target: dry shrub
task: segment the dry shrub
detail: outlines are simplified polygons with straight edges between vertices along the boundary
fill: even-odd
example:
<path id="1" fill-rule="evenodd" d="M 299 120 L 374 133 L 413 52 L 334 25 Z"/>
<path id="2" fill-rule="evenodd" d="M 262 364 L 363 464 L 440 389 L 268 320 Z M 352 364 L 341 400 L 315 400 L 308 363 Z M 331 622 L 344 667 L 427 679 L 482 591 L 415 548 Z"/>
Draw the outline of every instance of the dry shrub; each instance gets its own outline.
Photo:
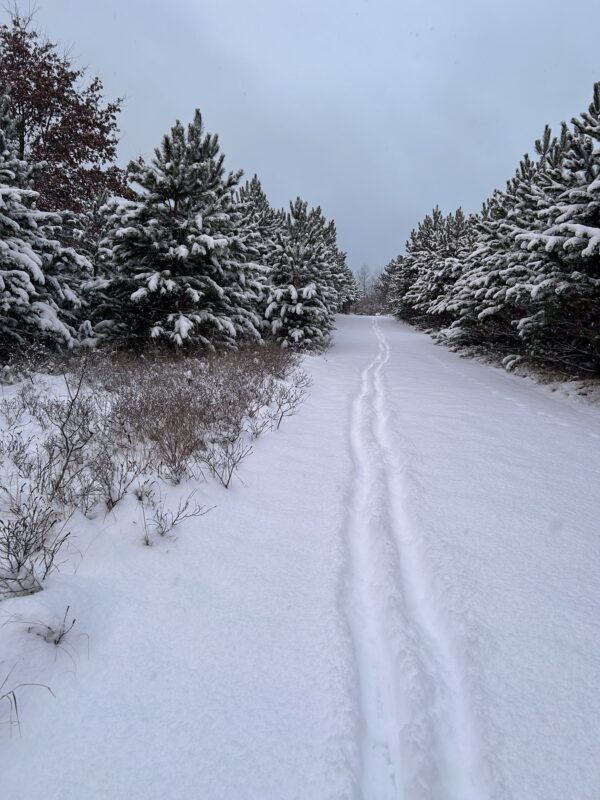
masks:
<path id="1" fill-rule="evenodd" d="M 14 384 L 41 373 L 48 374 L 56 374 L 75 367 L 79 358 L 74 350 L 62 350 L 48 347 L 41 343 L 29 342 L 25 345 L 17 346 L 8 352 L 4 350 L 1 354 L 2 360 L 2 367 L 0 367 L 0 384 Z"/>
<path id="2" fill-rule="evenodd" d="M 4 491 L 7 509 L 0 520 L 0 597 L 27 595 L 41 590 L 43 581 L 56 566 L 59 553 L 69 536 L 65 529 L 65 523 L 59 514 L 43 495 L 33 493 L 23 484 L 14 495 L 10 495 L 6 489 Z"/>
<path id="3" fill-rule="evenodd" d="M 271 345 L 199 356 L 182 357 L 160 351 L 136 356 L 129 354 L 96 354 L 80 359 L 74 372 L 63 374 L 64 390 L 52 393 L 44 383 L 26 382 L 15 398 L 1 407 L 10 428 L 0 439 L 0 458 L 9 479 L 0 502 L 0 597 L 38 591 L 49 572 L 56 567 L 56 559 L 69 534 L 64 532 L 64 521 L 75 507 L 88 515 L 103 501 L 107 510 L 113 509 L 140 475 L 153 472 L 175 483 L 206 470 L 228 488 L 241 463 L 252 451 L 252 441 L 267 429 L 279 427 L 284 417 L 294 414 L 305 397 L 311 380 L 300 368 L 297 354 Z M 153 500 L 149 527 L 162 536 L 187 517 L 206 513 L 205 508 L 187 501 L 172 512 L 161 498 Z M 25 425 L 33 420 L 37 425 L 37 434 Z"/>
<path id="4" fill-rule="evenodd" d="M 179 501 L 177 508 L 173 510 L 167 507 L 165 497 L 150 484 L 145 484 L 137 495 L 139 501 L 141 505 L 142 519 L 144 530 L 144 543 L 148 546 L 152 545 L 154 536 L 166 537 L 179 525 L 187 519 L 203 516 L 212 509 L 194 502 L 195 492 L 190 493 L 188 497 Z"/>
<path id="5" fill-rule="evenodd" d="M 261 347 L 184 357 L 166 351 L 147 352 L 138 356 L 128 353 L 92 354 L 81 358 L 74 373 L 63 373 L 64 390 L 53 393 L 42 383 L 26 382 L 16 398 L 4 404 L 2 409 L 12 428 L 0 441 L 0 457 L 9 458 L 20 480 L 28 483 L 52 507 L 75 507 L 89 515 L 102 500 L 108 510 L 113 509 L 140 475 L 153 472 L 177 484 L 188 476 L 199 476 L 205 468 L 227 488 L 242 461 L 252 452 L 252 440 L 271 427 L 279 427 L 283 418 L 294 413 L 304 398 L 309 381 L 299 367 L 296 353 L 268 344 Z M 42 435 L 26 436 L 17 426 L 25 416 L 36 421 Z"/>
<path id="6" fill-rule="evenodd" d="M 127 367 L 127 371 L 120 369 L 117 375 L 111 375 L 114 415 L 122 419 L 133 440 L 144 447 L 149 469 L 178 484 L 189 473 L 191 465 L 204 444 L 202 420 L 204 412 L 202 400 L 183 362 L 176 362 L 170 365 L 160 362 L 151 363 L 144 361 Z"/>
<path id="7" fill-rule="evenodd" d="M 109 365 L 98 363 L 94 372 L 96 382 L 112 394 L 113 416 L 123 419 L 134 441 L 145 446 L 149 469 L 177 484 L 185 477 L 197 475 L 205 466 L 225 487 L 229 486 L 237 468 L 252 451 L 251 441 L 266 430 L 279 425 L 284 416 L 292 414 L 306 394 L 304 390 L 290 390 L 302 375 L 305 387 L 309 380 L 298 368 L 298 355 L 272 345 L 233 352 L 223 351 L 201 356 L 175 357 L 164 352 L 146 353 L 136 358 L 129 354 L 113 355 Z"/>
<path id="8" fill-rule="evenodd" d="M 276 424 L 278 430 L 283 419 L 296 413 L 306 398 L 308 390 L 312 384 L 311 377 L 301 370 L 297 369 L 292 372 L 287 382 L 281 382 L 276 385 L 273 397 L 273 418 Z"/>
<path id="9" fill-rule="evenodd" d="M 133 481 L 147 467 L 143 455 L 135 446 L 126 422 L 118 413 L 108 393 L 99 393 L 88 381 L 87 364 L 84 360 L 76 375 L 63 374 L 65 394 L 52 394 L 44 384 L 25 384 L 17 396 L 1 409 L 13 427 L 0 439 L 0 455 L 9 458 L 21 479 L 25 480 L 51 503 L 76 507 L 88 515 L 102 499 L 110 510 L 124 495 Z M 38 424 L 41 436 L 25 436 L 21 430 L 15 430 L 16 424 L 22 420 L 25 413 Z"/>

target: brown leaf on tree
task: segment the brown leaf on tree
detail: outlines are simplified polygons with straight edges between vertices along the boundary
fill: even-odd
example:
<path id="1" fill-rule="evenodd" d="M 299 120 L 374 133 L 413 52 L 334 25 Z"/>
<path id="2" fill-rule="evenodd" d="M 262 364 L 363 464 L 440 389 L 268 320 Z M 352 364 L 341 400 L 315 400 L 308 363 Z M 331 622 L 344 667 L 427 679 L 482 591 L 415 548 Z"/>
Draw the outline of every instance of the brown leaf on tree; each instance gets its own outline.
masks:
<path id="1" fill-rule="evenodd" d="M 109 194 L 129 195 L 124 172 L 114 164 L 118 139 L 117 117 L 121 107 L 121 99 L 104 104 L 102 82 L 97 76 L 85 85 L 85 70 L 75 68 L 67 55 L 61 55 L 56 44 L 44 39 L 31 25 L 31 16 L 22 16 L 15 9 L 9 25 L 0 26 L 0 89 L 8 93 L 11 101 L 11 110 L 17 122 L 19 157 L 44 164 L 36 179 L 35 189 L 40 193 L 38 208 L 50 210 L 70 210 L 76 212 L 84 210 L 99 196 Z"/>

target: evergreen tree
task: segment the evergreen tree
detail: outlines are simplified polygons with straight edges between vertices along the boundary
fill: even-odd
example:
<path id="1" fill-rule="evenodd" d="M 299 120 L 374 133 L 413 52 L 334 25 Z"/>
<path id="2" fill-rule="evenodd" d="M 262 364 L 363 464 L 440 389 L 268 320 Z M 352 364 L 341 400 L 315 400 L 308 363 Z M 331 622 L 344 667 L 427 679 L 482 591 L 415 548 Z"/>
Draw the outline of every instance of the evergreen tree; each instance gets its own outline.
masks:
<path id="1" fill-rule="evenodd" d="M 237 199 L 238 209 L 241 215 L 240 227 L 245 237 L 247 250 L 248 268 L 252 275 L 253 282 L 257 293 L 257 312 L 264 325 L 268 327 L 265 318 L 269 289 L 270 276 L 276 256 L 276 239 L 281 223 L 276 213 L 272 208 L 256 174 L 251 180 L 240 187 Z"/>
<path id="2" fill-rule="evenodd" d="M 465 259 L 472 248 L 474 237 L 474 219 L 464 215 L 461 208 L 444 218 L 438 208 L 433 211 L 427 233 L 427 246 L 421 255 L 417 277 L 407 293 L 407 300 L 420 314 L 420 322 L 438 328 L 448 325 L 455 319 L 455 313 L 452 307 L 447 304 L 447 298 L 450 297 L 454 286 L 463 273 Z"/>
<path id="3" fill-rule="evenodd" d="M 405 254 L 390 265 L 388 298 L 394 314 L 404 319 L 438 327 L 448 322 L 452 316 L 444 301 L 462 271 L 462 260 L 472 241 L 472 221 L 466 218 L 461 209 L 446 218 L 437 206 L 410 235 Z"/>
<path id="4" fill-rule="evenodd" d="M 345 252 L 338 250 L 334 262 L 334 284 L 337 294 L 337 298 L 336 311 L 346 313 L 352 308 L 359 298 L 359 291 L 357 283 L 353 273 L 346 261 L 347 255 Z"/>
<path id="5" fill-rule="evenodd" d="M 535 145 L 536 159 L 525 155 L 504 191 L 495 191 L 478 217 L 466 219 L 461 210 L 444 218 L 437 208 L 412 233 L 404 255 L 387 265 L 387 299 L 396 316 L 441 330 L 438 335 L 504 355 L 507 368 L 525 355 L 526 359 L 572 372 L 600 373 L 600 87 L 597 83 L 589 110 L 573 120 L 573 130 L 563 123 L 560 135 L 555 138 L 548 126 Z"/>
<path id="6" fill-rule="evenodd" d="M 295 202 L 290 204 L 290 211 L 277 238 L 277 254 L 271 277 L 271 286 L 266 315 L 271 324 L 271 332 L 279 343 L 284 346 L 320 349 L 328 345 L 333 324 L 333 318 L 338 297 L 333 285 L 331 264 L 328 260 L 330 252 L 320 209 L 307 210 L 307 203 L 298 198 Z"/>
<path id="7" fill-rule="evenodd" d="M 392 285 L 395 275 L 401 268 L 403 256 L 398 255 L 388 263 L 377 279 L 375 289 L 377 295 L 380 301 L 381 309 L 388 313 L 393 313 L 392 302 Z"/>
<path id="8" fill-rule="evenodd" d="M 243 209 L 244 218 L 247 222 L 247 226 L 255 232 L 257 247 L 260 253 L 259 263 L 267 267 L 272 265 L 276 248 L 275 241 L 280 225 L 276 212 L 272 208 L 258 178 L 255 174 L 252 179 L 239 188 L 239 202 Z"/>
<path id="9" fill-rule="evenodd" d="M 257 309 L 261 290 L 252 264 L 254 235 L 242 226 L 242 213 L 234 197 L 241 172 L 226 174 L 216 135 L 204 134 L 201 113 L 196 111 L 193 122 L 186 128 L 178 121 L 156 150 L 151 165 L 141 160 L 130 166 L 131 183 L 141 188 L 134 201 L 115 199 L 108 204 L 108 233 L 104 241 L 108 256 L 108 270 L 96 287 L 98 333 L 140 343 L 149 338 L 164 339 L 178 345 L 194 341 L 210 347 L 217 343 L 234 346 L 245 337 L 259 339 L 261 322 Z"/>
<path id="10" fill-rule="evenodd" d="M 416 268 L 413 253 L 417 249 L 418 230 L 412 230 L 405 248 L 405 253 L 394 260 L 388 290 L 388 302 L 392 313 L 400 319 L 409 320 L 415 315 L 412 308 L 406 301 L 407 292 L 416 279 Z"/>
<path id="11" fill-rule="evenodd" d="M 346 253 L 339 249 L 337 243 L 337 229 L 334 221 L 326 223 L 323 218 L 322 222 L 326 244 L 328 249 L 326 259 L 330 267 L 332 286 L 337 296 L 335 311 L 346 311 L 358 298 L 358 286 L 352 272 L 346 263 Z"/>
<path id="12" fill-rule="evenodd" d="M 10 111 L 11 101 L 5 95 L 0 101 L 0 347 L 3 351 L 12 346 L 33 343 L 73 345 L 82 304 L 79 291 L 81 279 L 89 273 L 90 263 L 71 248 L 63 247 L 56 238 L 61 226 L 61 216 L 38 210 L 36 205 L 39 194 L 31 188 L 39 167 L 29 164 L 18 155 L 18 133 Z"/>
<path id="13" fill-rule="evenodd" d="M 454 332 L 459 334 L 462 341 L 472 344 L 485 343 L 503 353 L 517 354 L 524 348 L 517 327 L 518 320 L 531 314 L 531 309 L 520 287 L 528 280 L 530 270 L 516 236 L 533 223 L 535 206 L 532 197 L 535 191 L 534 182 L 539 167 L 528 156 L 524 156 L 514 177 L 508 183 L 505 192 L 497 191 L 486 205 L 477 224 L 477 237 L 471 252 L 465 255 L 463 271 L 451 289 L 446 307 L 458 317 L 454 325 Z"/>
<path id="14" fill-rule="evenodd" d="M 548 200 L 543 218 L 544 229 L 523 232 L 518 238 L 536 260 L 543 260 L 546 269 L 539 272 L 531 288 L 531 293 L 539 307 L 538 314 L 520 324 L 520 328 L 533 356 L 568 370 L 600 371 L 600 82 L 594 86 L 594 96 L 588 111 L 573 119 L 574 131 L 569 135 L 563 134 L 560 151 L 544 187 Z"/>

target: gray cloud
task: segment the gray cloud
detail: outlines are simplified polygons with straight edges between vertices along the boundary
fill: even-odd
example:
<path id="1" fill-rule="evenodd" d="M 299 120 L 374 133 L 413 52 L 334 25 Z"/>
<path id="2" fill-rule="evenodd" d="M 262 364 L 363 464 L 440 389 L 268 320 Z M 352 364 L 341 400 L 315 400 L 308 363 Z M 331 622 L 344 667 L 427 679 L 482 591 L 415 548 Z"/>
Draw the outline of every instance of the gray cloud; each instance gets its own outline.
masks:
<path id="1" fill-rule="evenodd" d="M 73 56 L 103 78 L 108 96 L 125 95 L 120 156 L 123 162 L 141 153 L 147 156 L 176 119 L 189 120 L 195 107 L 202 108 L 208 130 L 219 133 L 229 168 L 258 173 L 273 204 L 280 207 L 299 194 L 337 220 L 341 246 L 348 250 L 351 266 L 366 262 L 378 269 L 402 249 L 410 230 L 437 202 L 447 211 L 461 205 L 468 211 L 476 210 L 495 187 L 502 187 L 547 122 L 554 125 L 588 107 L 593 82 L 599 79 L 600 4 L 595 0 L 580 0 L 575 10 L 558 0 L 304 0 L 43 0 L 37 19 L 51 38 L 72 45 Z"/>

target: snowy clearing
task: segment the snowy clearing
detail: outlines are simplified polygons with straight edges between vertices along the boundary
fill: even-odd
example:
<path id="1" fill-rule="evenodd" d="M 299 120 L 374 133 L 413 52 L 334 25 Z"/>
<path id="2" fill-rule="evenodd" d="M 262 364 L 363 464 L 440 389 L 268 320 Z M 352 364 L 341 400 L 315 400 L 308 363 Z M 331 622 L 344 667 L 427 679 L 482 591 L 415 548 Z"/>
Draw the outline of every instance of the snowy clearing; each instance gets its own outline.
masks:
<path id="1" fill-rule="evenodd" d="M 251 800 L 359 800 L 553 800 L 597 798 L 600 785 L 600 580 L 600 413 L 502 371 L 457 356 L 391 318 L 338 317 L 335 346 L 323 357 L 305 360 L 315 382 L 300 413 L 260 440 L 229 491 L 212 482 L 198 485 L 198 501 L 216 507 L 206 516 L 184 522 L 174 537 L 144 548 L 135 499 L 128 496 L 116 513 L 90 521 L 78 516 L 73 539 L 80 553 L 36 595 L 1 602 L 0 679 L 14 666 L 14 681 L 50 685 L 56 697 L 37 686 L 19 692 L 20 735 L 13 725 L 0 726 L 0 772 L 3 795 L 18 800 L 80 800 L 84 798 Z M 62 621 L 67 606 L 76 623 L 58 648 L 38 634 Z M 194 486 L 172 488 L 174 502 Z"/>

